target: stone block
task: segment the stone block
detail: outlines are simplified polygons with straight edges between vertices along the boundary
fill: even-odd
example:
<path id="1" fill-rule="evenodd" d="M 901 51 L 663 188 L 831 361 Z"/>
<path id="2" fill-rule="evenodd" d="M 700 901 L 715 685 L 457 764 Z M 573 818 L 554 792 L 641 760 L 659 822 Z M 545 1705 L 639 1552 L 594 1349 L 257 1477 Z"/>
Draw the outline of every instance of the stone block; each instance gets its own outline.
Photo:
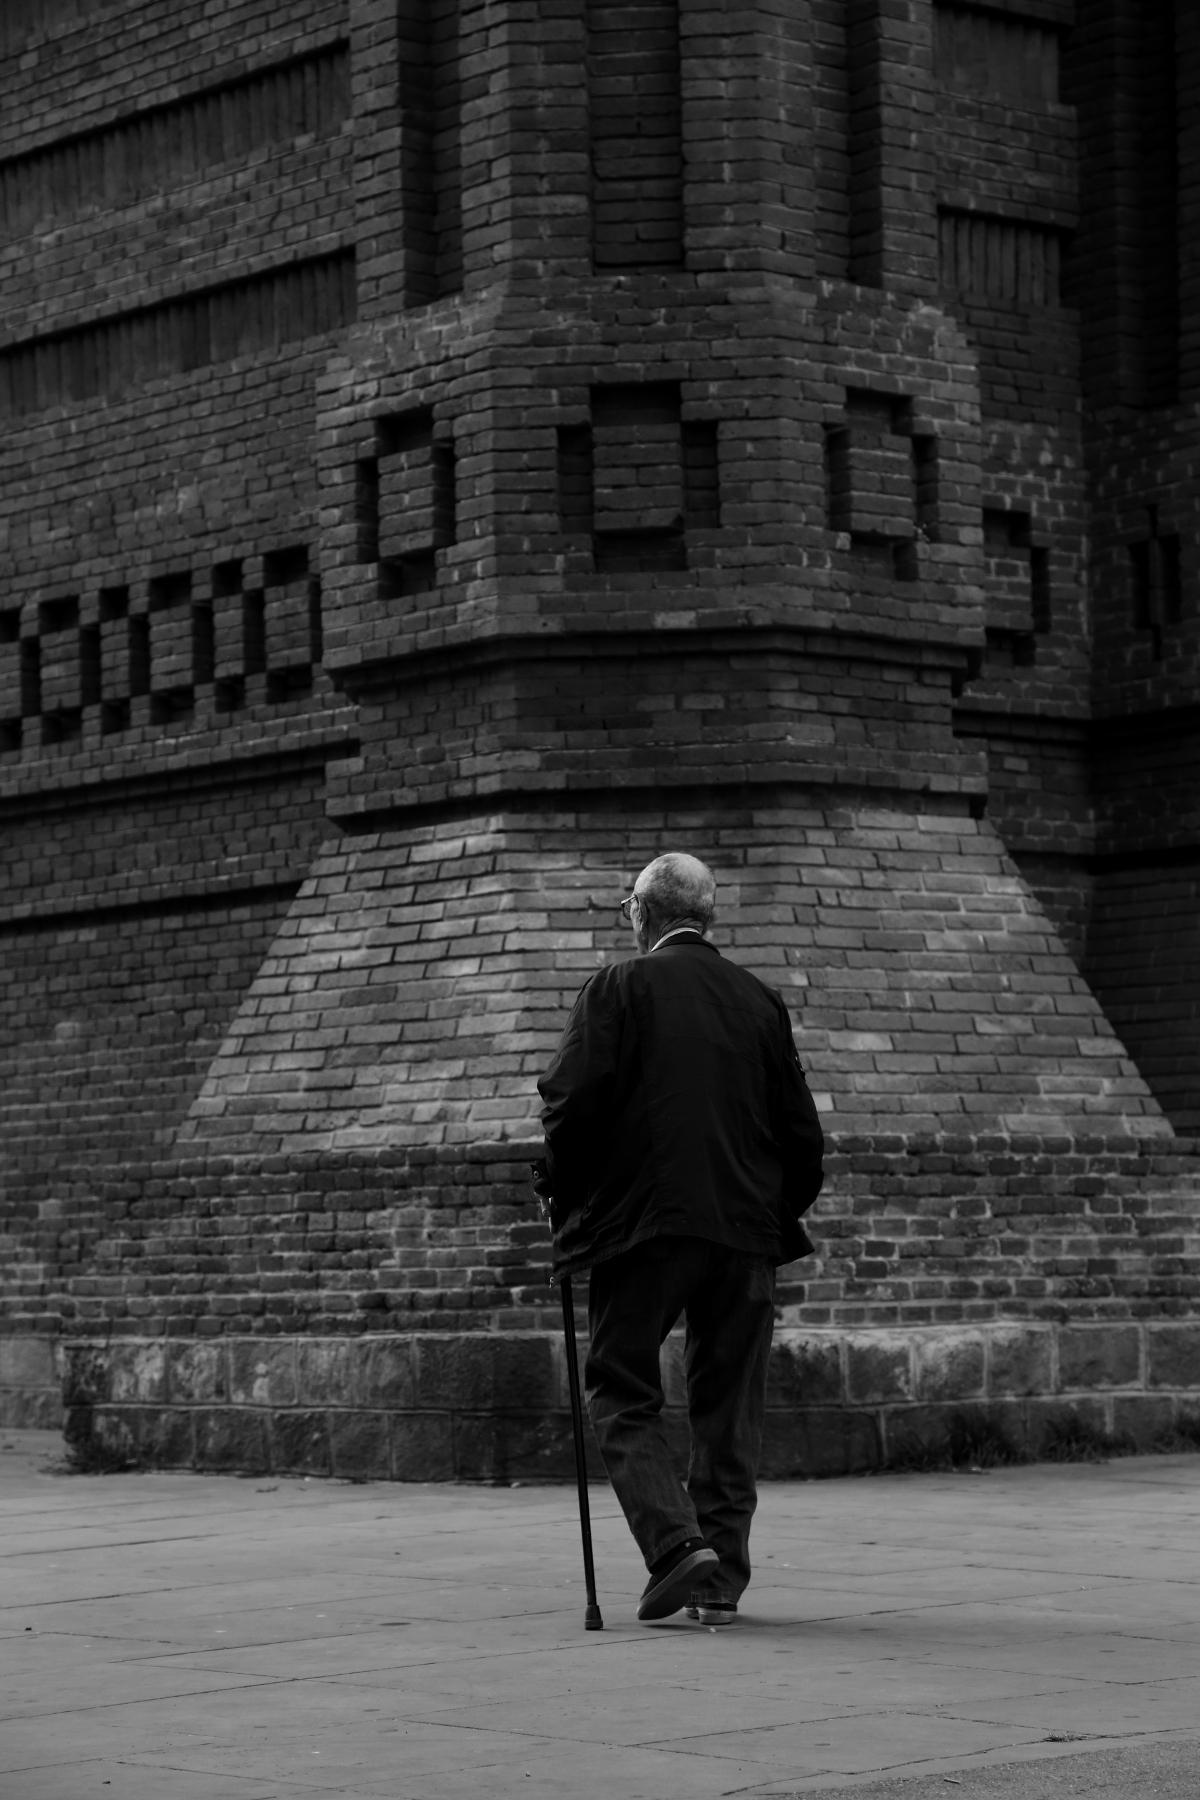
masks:
<path id="1" fill-rule="evenodd" d="M 1141 1371 L 1141 1348 L 1139 1327 L 1127 1323 L 1062 1327 L 1058 1335 L 1059 1372 L 1058 1391 L 1077 1389 L 1101 1389 L 1133 1385 L 1139 1382 Z"/>
<path id="2" fill-rule="evenodd" d="M 1200 1389 L 1200 1323 L 1149 1325 L 1147 1330 L 1148 1364 L 1148 1383 L 1153 1388 Z"/>
<path id="3" fill-rule="evenodd" d="M 452 1414 L 445 1411 L 438 1413 L 395 1413 L 388 1415 L 391 1475 L 394 1480 L 419 1482 L 453 1480 L 456 1476 Z"/>
<path id="4" fill-rule="evenodd" d="M 328 1414 L 328 1422 L 332 1473 L 336 1478 L 360 1481 L 389 1479 L 391 1472 L 388 1414 L 380 1412 L 334 1412 Z"/>
<path id="5" fill-rule="evenodd" d="M 760 1475 L 765 1479 L 783 1479 L 832 1477 L 864 1472 L 881 1467 L 882 1457 L 878 1421 L 873 1413 L 833 1406 L 808 1410 L 768 1412 L 766 1420 Z"/>
<path id="6" fill-rule="evenodd" d="M 64 1413 L 60 1396 L 57 1390 L 44 1390 L 25 1388 L 5 1389 L 0 1386 L 0 1429 L 30 1429 L 59 1430 L 63 1427 Z"/>
<path id="7" fill-rule="evenodd" d="M 110 1354 L 109 1398 L 116 1404 L 163 1405 L 167 1397 L 167 1361 L 166 1344 L 161 1341 L 147 1343 L 134 1340 L 113 1344 Z"/>
<path id="8" fill-rule="evenodd" d="M 56 1387 L 58 1383 L 54 1353 L 54 1344 L 51 1339 L 28 1336 L 0 1337 L 0 1387 L 46 1388 Z"/>
<path id="9" fill-rule="evenodd" d="M 1019 1456 L 1028 1456 L 1031 1447 L 1027 1404 L 1024 1400 L 1008 1399 L 992 1400 L 986 1404 L 986 1416 L 994 1425 L 998 1432 Z"/>
<path id="10" fill-rule="evenodd" d="M 993 1467 L 1022 1457 L 1027 1433 L 1021 1405 L 1010 1403 L 998 1405 L 946 1402 L 889 1410 L 881 1418 L 888 1466 L 916 1468 L 944 1459 L 960 1467 Z"/>
<path id="11" fill-rule="evenodd" d="M 319 1411 L 274 1411 L 269 1417 L 270 1466 L 274 1472 L 328 1476 L 332 1471 L 330 1435 L 326 1413 Z"/>
<path id="12" fill-rule="evenodd" d="M 1084 1434 L 1099 1446 L 1108 1441 L 1109 1433 L 1105 1404 L 1102 1400 L 1079 1398 L 1069 1401 L 1032 1399 L 1026 1403 L 1026 1449 L 1036 1459 L 1044 1458 L 1054 1447 L 1056 1438 L 1060 1443 L 1063 1435 Z"/>
<path id="13" fill-rule="evenodd" d="M 951 1447 L 950 1424 L 952 1410 L 949 1406 L 917 1405 L 890 1410 L 883 1415 L 881 1422 L 882 1454 L 887 1466 L 911 1467 L 927 1460 L 949 1456 Z"/>
<path id="14" fill-rule="evenodd" d="M 363 1378 L 369 1353 L 378 1340 L 357 1338 L 313 1338 L 298 1340 L 296 1347 L 297 1401 L 301 1406 L 343 1408 L 358 1405 L 362 1397 Z"/>
<path id="15" fill-rule="evenodd" d="M 915 1390 L 917 1399 L 928 1402 L 977 1400 L 985 1393 L 985 1355 L 983 1338 L 978 1334 L 949 1329 L 943 1332 L 919 1334 L 914 1340 L 914 1357 L 916 1368 Z"/>
<path id="16" fill-rule="evenodd" d="M 1173 1401 L 1165 1396 L 1139 1394 L 1114 1397 L 1112 1425 L 1114 1438 L 1125 1441 L 1142 1453 L 1154 1451 L 1171 1432 L 1175 1423 L 1176 1409 Z"/>
<path id="17" fill-rule="evenodd" d="M 264 1414 L 236 1408 L 199 1409 L 195 1416 L 195 1466 L 202 1470 L 254 1473 L 266 1472 L 270 1468 L 266 1418 Z"/>
<path id="18" fill-rule="evenodd" d="M 464 1333 L 450 1338 L 421 1333 L 414 1340 L 417 1406 L 474 1411 L 491 1409 L 546 1410 L 555 1401 L 556 1375 L 552 1338 L 544 1334 Z"/>
<path id="19" fill-rule="evenodd" d="M 493 1358 L 488 1337 L 483 1333 L 442 1337 L 424 1333 L 414 1338 L 412 1345 L 417 1405 L 434 1410 L 469 1409 L 485 1410 L 491 1405 L 494 1388 Z"/>
<path id="20" fill-rule="evenodd" d="M 1024 1459 L 1027 1453 L 1027 1432 L 1024 1403 L 1004 1401 L 996 1403 L 947 1407 L 947 1429 L 951 1454 L 957 1464 L 986 1468 Z"/>
<path id="21" fill-rule="evenodd" d="M 361 1363 L 360 1379 L 362 1404 L 370 1406 L 410 1410 L 418 1403 L 412 1338 L 390 1337 L 369 1338 L 355 1348 Z"/>
<path id="22" fill-rule="evenodd" d="M 65 1407 L 63 1417 L 63 1434 L 65 1447 L 71 1456 L 86 1456 L 90 1445 L 96 1409 L 89 1403 Z"/>
<path id="23" fill-rule="evenodd" d="M 195 1461 L 195 1442 L 194 1415 L 188 1410 L 169 1407 L 144 1408 L 138 1420 L 137 1445 L 139 1462 L 149 1468 L 191 1468 Z"/>
<path id="24" fill-rule="evenodd" d="M 1177 1400 L 1174 1405 L 1173 1422 L 1173 1433 L 1185 1439 L 1187 1444 L 1194 1449 L 1200 1449 L 1200 1410 L 1194 1401 Z"/>
<path id="25" fill-rule="evenodd" d="M 228 1398 L 228 1386 L 225 1343 L 221 1341 L 177 1342 L 168 1343 L 166 1383 L 168 1400 L 176 1404 L 215 1404 Z"/>
<path id="26" fill-rule="evenodd" d="M 230 1398 L 234 1404 L 270 1407 L 285 1407 L 296 1403 L 296 1367 L 295 1344 L 293 1340 L 232 1339 L 229 1344 L 230 1372 Z"/>
<path id="27" fill-rule="evenodd" d="M 567 1481 L 575 1472 L 571 1418 L 558 1413 L 535 1416 L 497 1411 L 485 1414 L 459 1415 L 454 1419 L 454 1454 L 456 1475 L 460 1480 L 507 1483 L 513 1480 L 536 1481 Z"/>
<path id="28" fill-rule="evenodd" d="M 1052 1387 L 1052 1366 L 1053 1336 L 1051 1329 L 1013 1325 L 994 1328 L 988 1333 L 988 1392 L 991 1397 L 1049 1394 Z"/>
<path id="29" fill-rule="evenodd" d="M 882 1334 L 849 1338 L 846 1345 L 847 1369 L 847 1397 L 852 1404 L 912 1399 L 911 1348 L 909 1339 Z"/>
<path id="30" fill-rule="evenodd" d="M 86 1459 L 93 1466 L 107 1466 L 113 1469 L 136 1467 L 141 1461 L 139 1438 L 140 1413 L 138 1408 L 116 1408 L 105 1405 L 94 1408 Z"/>
<path id="31" fill-rule="evenodd" d="M 59 1347 L 58 1357 L 62 1374 L 62 1396 L 64 1405 L 69 1408 L 96 1404 L 109 1398 L 110 1361 L 108 1346 L 67 1340 Z"/>
<path id="32" fill-rule="evenodd" d="M 841 1352 L 838 1342 L 832 1338 L 811 1336 L 790 1332 L 778 1335 L 773 1345 L 769 1364 L 766 1403 L 768 1408 L 798 1408 L 839 1404 L 842 1400 Z"/>

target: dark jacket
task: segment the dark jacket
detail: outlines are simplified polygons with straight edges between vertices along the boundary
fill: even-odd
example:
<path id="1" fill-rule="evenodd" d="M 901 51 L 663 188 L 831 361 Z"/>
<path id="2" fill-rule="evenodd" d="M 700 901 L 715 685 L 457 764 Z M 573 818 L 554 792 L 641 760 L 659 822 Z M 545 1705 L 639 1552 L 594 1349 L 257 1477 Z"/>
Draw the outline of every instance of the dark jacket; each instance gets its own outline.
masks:
<path id="1" fill-rule="evenodd" d="M 553 1062 L 540 1082 L 558 1273 L 585 1268 L 652 1236 L 684 1234 L 790 1262 L 814 1248 L 799 1222 L 821 1188 L 823 1139 L 815 1108 L 801 1069 L 786 1008 L 778 994 L 693 932 L 649 953 L 602 969 L 580 991 Z"/>

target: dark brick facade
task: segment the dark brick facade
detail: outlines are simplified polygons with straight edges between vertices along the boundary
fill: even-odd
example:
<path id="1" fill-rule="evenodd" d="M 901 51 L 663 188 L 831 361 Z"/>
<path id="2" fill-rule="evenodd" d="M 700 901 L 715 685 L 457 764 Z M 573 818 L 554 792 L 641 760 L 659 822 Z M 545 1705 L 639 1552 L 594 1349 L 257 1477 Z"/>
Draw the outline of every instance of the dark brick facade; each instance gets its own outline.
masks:
<path id="1" fill-rule="evenodd" d="M 0 1126 L 3 1130 L 0 1401 L 11 1420 L 57 1417 L 60 1377 L 74 1440 L 136 1461 L 468 1477 L 560 1471 L 566 1418 L 545 1240 L 520 1172 L 535 1140 L 534 1080 L 586 973 L 624 948 L 614 909 L 640 865 L 668 844 L 706 855 L 720 878 L 719 946 L 782 987 L 832 1142 L 814 1261 L 783 1273 L 768 1466 L 776 1473 L 866 1466 L 984 1406 L 1033 1448 L 1065 1409 L 1144 1442 L 1198 1405 L 1200 999 L 1195 398 L 1200 377 L 1200 28 L 1183 0 L 791 0 L 788 5 L 441 0 L 45 1 L 0 15 L 0 258 L 8 296 L 0 347 L 0 850 Z"/>

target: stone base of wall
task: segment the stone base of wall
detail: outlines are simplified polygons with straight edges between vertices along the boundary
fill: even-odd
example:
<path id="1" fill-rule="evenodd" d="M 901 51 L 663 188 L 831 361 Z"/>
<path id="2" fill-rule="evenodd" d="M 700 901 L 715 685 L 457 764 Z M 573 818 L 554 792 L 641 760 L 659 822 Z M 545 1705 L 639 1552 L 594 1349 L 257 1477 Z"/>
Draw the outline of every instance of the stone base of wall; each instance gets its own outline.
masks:
<path id="1" fill-rule="evenodd" d="M 67 1341 L 59 1349 L 67 1441 L 80 1459 L 99 1465 L 327 1475 L 350 1480 L 566 1481 L 573 1473 L 569 1396 L 561 1335 L 515 1332 L 191 1340 Z M 995 1428 L 1017 1454 L 1037 1457 L 1066 1428 L 1144 1450 L 1200 1420 L 1200 1322 L 1069 1324 L 1000 1321 L 977 1327 L 918 1327 L 901 1330 L 782 1329 L 772 1355 L 762 1474 L 768 1478 L 821 1477 L 858 1472 L 935 1457 L 963 1429 Z M 682 1337 L 672 1336 L 663 1351 L 668 1430 L 682 1460 L 686 1455 Z M 589 1433 L 589 1464 L 601 1474 Z"/>
<path id="2" fill-rule="evenodd" d="M 0 1429 L 30 1428 L 55 1429 L 63 1423 L 64 1412 L 59 1371 L 56 1365 L 55 1344 L 52 1338 L 22 1335 L 0 1338 Z"/>

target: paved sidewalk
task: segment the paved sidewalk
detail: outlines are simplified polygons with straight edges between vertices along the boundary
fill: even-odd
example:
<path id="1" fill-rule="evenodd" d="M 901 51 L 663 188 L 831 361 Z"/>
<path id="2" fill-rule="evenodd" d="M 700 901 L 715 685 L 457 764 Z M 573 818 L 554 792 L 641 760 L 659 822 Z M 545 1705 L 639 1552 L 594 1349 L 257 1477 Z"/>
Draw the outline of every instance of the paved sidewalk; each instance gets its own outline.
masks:
<path id="1" fill-rule="evenodd" d="M 556 1488 L 504 1490 L 177 1475 L 70 1477 L 46 1471 L 62 1452 L 49 1434 L 0 1433 L 0 1721 L 0 1793 L 4 1800 L 381 1800 L 685 1800 L 859 1789 L 860 1797 L 999 1796 L 1200 1794 L 1200 1456 L 1087 1465 L 765 1486 L 754 1536 L 758 1571 L 738 1626 L 717 1633 L 678 1619 L 647 1628 L 633 1618 L 644 1575 L 609 1491 L 593 1489 L 603 1633 L 585 1633 L 574 1491 Z"/>

